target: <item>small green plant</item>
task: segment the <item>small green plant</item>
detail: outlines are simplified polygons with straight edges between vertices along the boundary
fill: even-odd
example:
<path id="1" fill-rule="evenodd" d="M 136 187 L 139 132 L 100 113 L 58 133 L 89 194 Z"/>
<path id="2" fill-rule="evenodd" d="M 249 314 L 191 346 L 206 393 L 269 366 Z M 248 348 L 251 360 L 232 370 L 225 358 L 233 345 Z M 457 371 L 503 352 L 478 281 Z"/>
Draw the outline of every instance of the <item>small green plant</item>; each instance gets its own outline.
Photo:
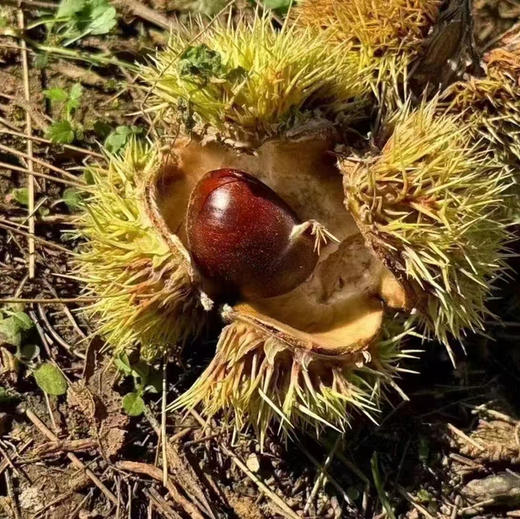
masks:
<path id="1" fill-rule="evenodd" d="M 180 76 L 190 81 L 204 85 L 211 81 L 215 82 L 232 81 L 245 78 L 246 72 L 244 68 L 240 66 L 231 68 L 223 64 L 221 53 L 211 49 L 205 44 L 201 44 L 196 46 L 189 46 L 182 55 L 179 62 L 179 70 Z"/>
<path id="2" fill-rule="evenodd" d="M 15 188 L 10 191 L 5 197 L 5 201 L 9 203 L 14 202 L 19 205 L 25 207 L 29 207 L 29 197 L 28 190 L 25 186 L 21 188 Z M 46 197 L 34 204 L 37 206 L 36 213 L 40 217 L 48 216 L 50 212 L 49 208 L 43 205 L 45 201 Z"/>
<path id="3" fill-rule="evenodd" d="M 59 5 L 57 10 L 55 16 L 38 20 L 31 27 L 42 25 L 46 25 L 48 30 L 47 40 L 56 45 L 60 45 L 66 47 L 79 40 L 88 36 L 94 36 L 107 34 L 114 28 L 117 23 L 117 16 L 116 9 L 106 0 L 62 0 Z"/>
<path id="4" fill-rule="evenodd" d="M 225 72 L 221 56 L 219 53 L 211 49 L 205 44 L 195 46 L 191 46 L 183 53 L 179 62 L 179 72 L 182 77 L 187 77 L 191 76 L 200 78 L 206 81 L 212 77 L 221 78 Z"/>
<path id="5" fill-rule="evenodd" d="M 52 363 L 47 362 L 40 365 L 33 373 L 33 375 L 38 386 L 47 394 L 55 396 L 59 396 L 65 394 L 67 390 L 67 382 L 61 371 Z"/>
<path id="6" fill-rule="evenodd" d="M 59 369 L 53 364 L 47 362 L 38 365 L 37 359 L 40 352 L 40 348 L 33 339 L 35 329 L 35 325 L 31 318 L 24 312 L 22 305 L 15 305 L 0 311 L 0 345 L 13 347 L 15 348 L 14 357 L 19 365 L 24 365 L 31 371 L 37 385 L 46 393 L 50 395 L 61 395 L 65 393 L 67 389 L 67 381 Z M 0 403 L 9 396 L 0 386 Z"/>
<path id="7" fill-rule="evenodd" d="M 74 114 L 79 107 L 83 91 L 81 84 L 75 83 L 68 92 L 65 89 L 57 87 L 42 91 L 44 95 L 52 103 L 60 103 L 60 118 L 52 123 L 47 131 L 47 135 L 50 140 L 56 143 L 65 144 L 69 144 L 75 141 L 83 139 L 83 128 L 81 124 L 74 120 Z"/>
<path id="8" fill-rule="evenodd" d="M 125 395 L 123 399 L 122 404 L 124 411 L 130 416 L 138 416 L 142 415 L 145 409 L 145 403 L 141 395 L 136 391 L 135 392 L 131 392 Z"/>
<path id="9" fill-rule="evenodd" d="M 28 189 L 24 187 L 25 188 L 16 188 L 11 191 L 6 197 L 7 202 L 13 200 L 20 205 L 27 207 L 29 199 L 28 193 Z"/>
<path id="10" fill-rule="evenodd" d="M 10 13 L 8 7 L 0 7 L 0 36 L 12 36 L 10 37 L 16 36 L 17 32 L 14 24 L 12 18 L 12 13 Z"/>
<path id="11" fill-rule="evenodd" d="M 7 406 L 13 405 L 17 404 L 20 400 L 20 395 L 10 390 L 0 386 L 0 408 Z"/>
<path id="12" fill-rule="evenodd" d="M 131 125 L 132 126 L 126 126 L 122 125 L 117 127 L 108 134 L 105 140 L 104 146 L 108 152 L 115 154 L 123 150 L 126 145 L 132 137 L 137 137 L 143 133 L 143 128 Z"/>
<path id="13" fill-rule="evenodd" d="M 131 362 L 126 354 L 122 354 L 115 359 L 115 363 L 120 372 L 127 376 L 132 376 L 134 384 L 134 391 L 129 392 L 123 397 L 122 406 L 125 412 L 130 416 L 139 416 L 145 411 L 145 404 L 143 396 L 148 393 L 158 393 L 161 388 L 161 374 L 154 368 L 142 360 Z"/>
<path id="14" fill-rule="evenodd" d="M 97 136 L 104 141 L 104 147 L 110 154 L 116 154 L 123 150 L 128 142 L 133 138 L 142 135 L 144 130 L 142 127 L 131 125 L 121 125 L 114 128 L 104 121 L 99 120 L 94 123 L 93 129 Z M 87 183 L 89 183 L 87 178 Z"/>
<path id="15" fill-rule="evenodd" d="M 68 209 L 72 212 L 76 212 L 82 209 L 84 205 L 84 192 L 74 187 L 64 189 L 62 196 L 62 201 L 67 205 Z"/>
<path id="16" fill-rule="evenodd" d="M 34 330 L 34 323 L 28 315 L 16 306 L 9 309 L 4 309 L 0 311 L 0 344 L 16 347 L 15 357 L 22 362 L 29 362 L 38 354 L 39 350 L 38 346 L 34 345 L 31 341 Z"/>

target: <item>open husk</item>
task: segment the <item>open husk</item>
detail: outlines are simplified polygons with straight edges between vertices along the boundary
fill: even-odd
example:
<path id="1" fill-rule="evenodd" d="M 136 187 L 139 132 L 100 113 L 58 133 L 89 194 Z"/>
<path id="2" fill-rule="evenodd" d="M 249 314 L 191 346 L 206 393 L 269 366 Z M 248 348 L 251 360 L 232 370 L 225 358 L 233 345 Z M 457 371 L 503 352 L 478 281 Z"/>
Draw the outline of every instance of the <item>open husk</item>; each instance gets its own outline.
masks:
<path id="1" fill-rule="evenodd" d="M 342 430 L 348 422 L 349 408 L 358 395 L 361 401 L 353 406 L 377 408 L 377 398 L 371 401 L 358 371 L 366 367 L 369 371 L 378 357 L 386 308 L 405 306 L 406 296 L 401 286 L 372 251 L 367 247 L 352 218 L 344 208 L 340 174 L 329 151 L 338 137 L 329 125 L 297 137 L 272 139 L 258 147 L 254 155 L 243 153 L 214 141 L 205 143 L 198 139 L 178 139 L 169 153 L 169 158 L 157 171 L 148 187 L 150 211 L 164 221 L 156 227 L 167 237 L 173 232 L 185 243 L 185 216 L 190 193 L 197 182 L 206 172 L 224 167 L 246 171 L 268 185 L 293 208 L 301 220 L 318 219 L 340 242 L 328 245 L 321 253 L 316 268 L 306 281 L 290 292 L 276 297 L 240 301 L 232 307 L 224 306 L 223 317 L 228 324 L 222 333 L 214 359 L 192 388 L 176 402 L 175 406 L 193 406 L 201 402 L 207 415 L 232 408 L 238 424 L 252 423 L 263 436 L 272 419 L 294 426 L 312 423 L 314 419 Z M 395 358 L 385 360 L 389 377 Z M 257 413 L 260 402 L 264 402 L 260 417 Z"/>
<path id="2" fill-rule="evenodd" d="M 477 85 L 474 103 L 470 83 L 453 87 L 452 98 L 430 101 L 406 100 L 408 72 L 422 55 L 426 40 L 445 41 L 432 28 L 439 15 L 439 1 L 396 0 L 390 3 L 359 0 L 304 2 L 280 30 L 265 17 L 226 23 L 218 20 L 203 30 L 197 23 L 173 35 L 167 48 L 157 53 L 151 65 L 142 68 L 141 76 L 149 86 L 147 109 L 163 137 L 162 146 L 144 148 L 132 143 L 123 157 L 110 157 L 109 166 L 94 169 L 94 194 L 88 202 L 81 233 L 88 239 L 80 258 L 88 290 L 100 299 L 91 309 L 99 316 L 99 329 L 116 351 L 135 348 L 151 360 L 196 337 L 210 317 L 221 316 L 224 325 L 214 358 L 192 387 L 173 404 L 173 408 L 200 406 L 207 417 L 220 412 L 238 427 L 250 424 L 262 438 L 275 420 L 287 434 L 304 427 L 346 429 L 354 409 L 371 415 L 377 411 L 384 387 L 393 386 L 403 352 L 400 344 L 414 320 L 448 348 L 452 337 L 461 340 L 468 331 L 483 330 L 491 288 L 504 272 L 508 233 L 505 206 L 508 200 L 512 163 L 505 167 L 505 152 L 516 154 L 514 131 L 506 138 L 494 130 L 512 129 L 519 119 L 513 99 L 516 61 L 508 54 L 493 54 L 487 79 Z M 185 217 L 191 193 L 205 173 L 222 168 L 235 168 L 258 178 L 284 200 L 302 222 L 316 221 L 338 240 L 321 249 L 314 271 L 298 287 L 275 297 L 213 302 L 204 291 L 203 279 L 190 259 Z M 465 107 L 487 105 L 486 119 L 472 119 Z M 486 128 L 496 153 L 475 137 Z M 492 118 L 494 108 L 506 114 L 507 125 Z M 489 77 L 498 96 L 486 100 Z"/>

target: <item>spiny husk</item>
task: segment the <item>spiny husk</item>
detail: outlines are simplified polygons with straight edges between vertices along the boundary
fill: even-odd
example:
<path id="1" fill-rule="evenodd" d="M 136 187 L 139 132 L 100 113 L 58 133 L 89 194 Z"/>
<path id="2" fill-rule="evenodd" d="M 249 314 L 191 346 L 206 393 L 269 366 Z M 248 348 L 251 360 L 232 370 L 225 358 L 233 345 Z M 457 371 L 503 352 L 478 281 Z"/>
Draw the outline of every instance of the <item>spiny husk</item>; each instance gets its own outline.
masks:
<path id="1" fill-rule="evenodd" d="M 340 431 L 345 431 L 356 412 L 361 412 L 373 420 L 379 411 L 379 405 L 386 389 L 391 386 L 399 391 L 394 379 L 399 373 L 399 360 L 414 352 L 400 350 L 402 339 L 413 331 L 409 323 L 400 322 L 396 330 L 397 318 L 385 331 L 381 339 L 367 349 L 340 356 L 319 355 L 309 350 L 296 348 L 248 322 L 242 321 L 238 315 L 228 308 L 227 316 L 232 322 L 222 330 L 215 356 L 208 367 L 191 388 L 174 402 L 172 408 L 191 408 L 201 403 L 204 416 L 210 417 L 220 412 L 238 430 L 251 425 L 262 443 L 268 428 L 276 422 L 284 436 L 309 428 L 318 434 L 327 426 Z"/>
<path id="2" fill-rule="evenodd" d="M 325 35 L 315 35 L 312 30 L 298 29 L 287 24 L 280 30 L 275 29 L 268 18 L 257 17 L 250 21 L 243 21 L 235 27 L 221 22 L 216 22 L 203 30 L 196 24 L 172 35 L 167 49 L 157 53 L 153 65 L 143 68 L 142 77 L 148 83 L 153 94 L 152 103 L 159 112 L 161 119 L 179 120 L 179 115 L 187 130 L 202 134 L 207 133 L 248 146 L 254 146 L 270 137 L 279 135 L 325 114 L 345 113 L 352 117 L 358 114 L 361 99 L 368 90 L 361 73 L 364 64 L 340 44 L 332 49 L 325 45 Z M 199 58 L 187 57 L 189 52 L 200 52 Z M 190 66 L 200 58 L 196 67 Z"/>
<path id="3" fill-rule="evenodd" d="M 420 53 L 423 42 L 437 18 L 441 1 L 437 0 L 303 0 L 295 10 L 298 24 L 312 28 L 319 27 L 328 34 L 333 45 L 346 44 L 356 53 L 360 60 L 371 65 L 366 69 L 371 71 L 371 82 L 376 94 L 381 84 L 388 83 L 394 88 L 405 79 L 408 67 Z"/>
<path id="4" fill-rule="evenodd" d="M 481 149 L 491 154 L 505 166 L 515 172 L 518 178 L 520 165 L 520 43 L 516 42 L 511 45 L 500 48 L 494 49 L 485 56 L 484 63 L 486 67 L 486 77 L 471 78 L 466 81 L 454 84 L 444 95 L 445 100 L 449 105 L 448 109 L 455 113 L 462 113 L 476 141 L 480 141 L 479 145 Z"/>
<path id="5" fill-rule="evenodd" d="M 303 24 L 310 26 L 317 26 L 332 31 L 337 39 L 342 41 L 349 40 L 359 49 L 368 48 L 375 54 L 388 52 L 397 53 L 410 49 L 417 53 L 417 47 L 422 41 L 431 25 L 435 21 L 441 4 L 439 0 L 304 0 L 298 4 L 297 13 Z"/>
<path id="6" fill-rule="evenodd" d="M 420 320 L 437 338 L 448 345 L 450 335 L 462 340 L 466 329 L 482 330 L 487 312 L 486 302 L 494 283 L 505 269 L 505 246 L 509 238 L 504 208 L 511 179 L 509 172 L 480 152 L 473 142 L 471 132 L 458 116 L 438 114 L 437 102 L 421 105 L 415 113 L 407 113 L 396 122 L 393 134 L 377 158 L 360 163 L 343 160 L 347 203 L 369 243 L 392 271 L 415 289 Z"/>
<path id="7" fill-rule="evenodd" d="M 151 360 L 171 350 L 199 331 L 204 321 L 203 312 L 198 303 L 198 296 L 192 282 L 188 266 L 182 252 L 168 246 L 148 217 L 141 196 L 140 183 L 159 167 L 161 161 L 159 153 L 155 148 L 132 142 L 126 148 L 123 156 L 108 157 L 108 165 L 89 168 L 94 183 L 92 193 L 86 204 L 86 210 L 82 217 L 78 233 L 87 240 L 78 257 L 78 266 L 81 277 L 85 280 L 87 293 L 99 298 L 88 310 L 97 322 L 99 332 L 116 352 L 139 348 L 143 358 Z"/>

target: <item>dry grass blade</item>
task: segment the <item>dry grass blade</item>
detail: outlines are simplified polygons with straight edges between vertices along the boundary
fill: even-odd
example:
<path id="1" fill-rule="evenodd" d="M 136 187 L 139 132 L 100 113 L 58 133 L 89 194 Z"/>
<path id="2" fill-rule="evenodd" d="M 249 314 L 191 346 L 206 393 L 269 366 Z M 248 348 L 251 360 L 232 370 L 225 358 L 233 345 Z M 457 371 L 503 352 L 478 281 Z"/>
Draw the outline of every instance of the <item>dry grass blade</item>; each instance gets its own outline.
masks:
<path id="1" fill-rule="evenodd" d="M 87 336 L 83 330 L 79 326 L 76 320 L 66 304 L 62 304 L 62 308 L 65 314 L 80 337 L 85 338 L 86 340 Z M 44 283 L 51 292 L 54 297 L 59 299 L 59 296 L 54 286 L 45 279 L 44 278 Z"/>
<path id="2" fill-rule="evenodd" d="M 167 365 L 166 361 L 163 361 L 162 372 L 162 390 L 161 413 L 161 426 L 160 439 L 162 455 L 163 473 L 163 485 L 166 486 L 168 477 L 168 466 L 167 449 L 166 444 L 167 444 L 166 419 L 167 386 L 167 371 L 166 367 Z"/>
<path id="3" fill-rule="evenodd" d="M 16 225 L 8 221 L 2 220 L 0 223 L 0 229 L 2 229 L 16 233 L 17 233 L 23 236 L 29 237 L 33 236 L 35 240 L 47 246 L 61 251 L 71 255 L 75 255 L 72 251 L 58 244 L 49 241 L 44 239 L 37 236 L 32 235 L 28 232 L 26 232 L 11 226 Z"/>
<path id="4" fill-rule="evenodd" d="M 339 435 L 334 445 L 327 456 L 326 460 L 319 468 L 319 473 L 314 485 L 305 505 L 304 510 L 304 515 L 307 513 L 318 492 L 320 488 L 325 482 L 327 478 L 326 472 L 331 463 L 334 458 L 336 451 L 343 436 Z"/>
<path id="5" fill-rule="evenodd" d="M 25 113 L 26 123 L 26 130 L 27 140 L 26 144 L 27 156 L 29 157 L 28 164 L 28 169 L 29 175 L 27 181 L 29 224 L 29 233 L 28 244 L 29 254 L 28 258 L 29 262 L 28 268 L 29 274 L 29 278 L 33 278 L 35 274 L 35 242 L 34 237 L 35 229 L 34 206 L 35 184 L 34 176 L 33 143 L 30 137 L 32 134 L 32 120 L 29 112 L 27 109 Z M 25 41 L 22 37 L 20 41 L 21 49 L 21 56 L 23 76 L 24 94 L 25 100 L 29 106 L 31 99 L 29 81 L 29 72 L 27 52 L 27 46 Z M 23 35 L 25 28 L 24 12 L 21 8 L 18 12 L 18 27 Z"/>
<path id="6" fill-rule="evenodd" d="M 66 298 L 27 298 L 14 297 L 10 298 L 4 298 L 0 299 L 0 304 L 25 303 L 32 304 L 30 303 L 39 304 L 50 304 L 52 305 L 60 303 L 68 303 L 95 302 L 100 298 L 96 297 L 88 297 Z"/>
<path id="7" fill-rule="evenodd" d="M 25 451 L 34 440 L 32 438 L 27 441 L 20 447 L 17 450 L 17 454 L 18 456 Z M 0 476 L 10 465 L 10 464 L 9 460 L 5 459 L 0 464 Z"/>
<path id="8" fill-rule="evenodd" d="M 58 9 L 58 3 L 50 2 L 35 0 L 4 0 L 7 5 L 20 6 L 33 7 L 31 8 L 38 7 L 48 9 Z"/>
<path id="9" fill-rule="evenodd" d="M 85 184 L 81 183 L 81 178 L 76 181 L 68 180 L 57 177 L 55 177 L 29 169 L 3 162 L 0 162 L 0 166 L 10 170 L 29 174 L 29 178 L 32 176 L 36 176 L 55 182 L 79 188 L 86 190 Z"/>
<path id="10" fill-rule="evenodd" d="M 4 151 L 10 154 L 16 155 L 39 164 L 46 168 L 62 175 L 76 182 L 81 183 L 81 179 L 63 169 L 59 168 L 48 163 L 42 160 L 35 157 L 32 157 L 27 154 L 13 148 L 0 144 L 0 150 Z"/>
<path id="11" fill-rule="evenodd" d="M 10 508 L 14 516 L 14 519 L 22 519 L 21 516 L 16 497 L 13 487 L 11 476 L 9 472 L 10 471 L 6 471 L 4 475 L 5 476 L 5 480 L 7 491 L 7 495 L 9 499 L 10 504 Z"/>
<path id="12" fill-rule="evenodd" d="M 45 312 L 42 305 L 38 305 L 38 313 L 44 324 L 47 331 L 53 339 L 67 351 L 73 355 L 81 359 L 85 359 L 85 355 L 77 351 L 62 338 L 56 331 L 49 321 Z M 84 335 L 83 338 L 87 338 Z"/>
<path id="13" fill-rule="evenodd" d="M 374 453 L 371 459 L 371 464 L 373 481 L 380 501 L 382 506 L 386 512 L 388 519 L 396 519 L 392 506 L 385 491 L 383 487 L 383 482 L 381 478 L 378 461 L 377 452 Z"/>
<path id="14" fill-rule="evenodd" d="M 48 139 L 43 138 L 32 135 L 28 135 L 12 130 L 0 129 L 0 133 L 7 134 L 31 140 L 45 144 L 54 145 L 58 146 L 87 155 L 98 158 L 103 159 L 105 158 L 104 155 L 77 146 L 65 144 L 57 144 Z"/>
<path id="15" fill-rule="evenodd" d="M 427 519 L 435 519 L 425 508 L 418 503 L 416 501 L 411 494 L 401 487 L 399 486 L 398 488 L 399 492 L 413 507 Z"/>
<path id="16" fill-rule="evenodd" d="M 447 425 L 448 429 L 458 436 L 459 437 L 465 442 L 469 443 L 476 448 L 481 451 L 485 451 L 486 450 L 484 446 L 475 440 L 471 438 L 459 429 L 453 425 L 449 423 Z"/>
<path id="17" fill-rule="evenodd" d="M 22 476 L 20 472 L 14 464 L 11 458 L 5 450 L 1 447 L 0 448 L 0 453 L 3 457 L 8 466 L 9 467 L 10 467 L 13 472 L 19 477 Z"/>
<path id="18" fill-rule="evenodd" d="M 317 469 L 320 470 L 324 477 L 326 477 L 328 482 L 331 483 L 342 496 L 345 502 L 349 503 L 351 501 L 343 488 L 328 472 L 326 467 L 322 466 L 319 462 L 303 445 L 304 444 L 299 443 L 299 447 L 300 449 Z M 368 479 L 364 476 L 356 466 L 349 462 L 348 463 L 350 464 L 346 466 L 359 477 L 364 483 L 368 485 L 369 483 Z M 341 454 L 339 451 L 337 455 L 340 460 L 341 458 Z M 345 461 L 344 456 L 342 461 L 346 462 Z"/>

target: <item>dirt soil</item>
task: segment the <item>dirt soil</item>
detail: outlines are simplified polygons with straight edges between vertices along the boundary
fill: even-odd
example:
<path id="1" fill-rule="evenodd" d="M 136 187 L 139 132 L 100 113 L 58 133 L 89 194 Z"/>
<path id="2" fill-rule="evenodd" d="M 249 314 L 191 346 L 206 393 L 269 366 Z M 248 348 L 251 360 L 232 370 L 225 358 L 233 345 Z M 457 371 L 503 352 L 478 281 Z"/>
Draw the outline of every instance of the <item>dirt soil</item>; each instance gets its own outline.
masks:
<path id="1" fill-rule="evenodd" d="M 122 410 L 122 396 L 132 389 L 131 380 L 118 372 L 81 311 L 90 301 L 82 295 L 81 280 L 74 277 L 72 249 L 78 244 L 73 232 L 76 215 L 74 178 L 81 180 L 84 166 L 100 160 L 98 143 L 119 126 L 142 128 L 143 135 L 149 123 L 139 108 L 144 94 L 124 64 L 139 61 L 167 40 L 164 29 L 179 15 L 177 2 L 118 2 L 117 26 L 108 35 L 83 37 L 66 48 L 48 39 L 45 25 L 37 24 L 57 7 L 50 1 L 24 1 L 20 12 L 12 0 L 0 4 L 0 309 L 26 313 L 34 324 L 19 348 L 0 340 L 0 519 L 192 518 L 384 518 L 520 517 L 520 297 L 519 260 L 498 294 L 487 328 L 489 337 L 469 337 L 466 355 L 459 350 L 455 369 L 442 346 L 435 346 L 404 367 L 421 374 L 403 374 L 400 384 L 410 400 L 389 400 L 378 424 L 360 417 L 345 436 L 330 432 L 319 440 L 304 436 L 284 444 L 274 430 L 261 452 L 253 433 L 234 434 L 230 426 L 216 419 L 208 422 L 196 413 L 169 413 L 161 426 L 161 394 L 146 395 L 147 412 L 132 418 Z M 488 47 L 520 17 L 520 0 L 475 0 L 475 38 L 480 50 Z M 199 375 L 214 351 L 214 341 L 201 341 L 196 348 L 188 347 L 181 362 L 165 367 L 168 399 L 173 399 Z M 55 145 L 46 139 L 52 122 L 63 118 L 63 109 L 45 96 L 42 91 L 59 87 L 67 92 L 78 82 L 83 88 L 80 102 L 71 117 L 75 139 L 71 146 Z M 38 387 L 31 372 L 43 361 L 57 365 L 69 383 L 66 395 L 49 397 Z M 28 186 L 30 162 L 27 154 L 34 156 L 34 276 L 31 272 L 29 249 Z M 162 426 L 167 433 L 163 449 L 161 439 Z M 27 51 L 22 43 L 21 33 L 27 35 Z M 248 9 L 247 5 L 237 3 L 236 9 Z"/>

